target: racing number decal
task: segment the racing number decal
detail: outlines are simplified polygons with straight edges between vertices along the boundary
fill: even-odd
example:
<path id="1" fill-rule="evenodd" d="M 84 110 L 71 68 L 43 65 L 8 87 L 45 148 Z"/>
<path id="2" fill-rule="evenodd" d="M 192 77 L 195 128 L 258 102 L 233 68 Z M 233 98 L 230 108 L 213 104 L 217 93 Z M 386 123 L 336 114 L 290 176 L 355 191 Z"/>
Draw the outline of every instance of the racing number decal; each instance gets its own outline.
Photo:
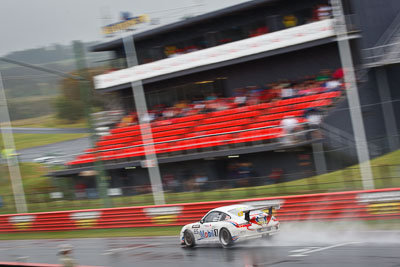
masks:
<path id="1" fill-rule="evenodd" d="M 218 237 L 218 229 L 214 229 L 214 236 L 217 237 Z"/>

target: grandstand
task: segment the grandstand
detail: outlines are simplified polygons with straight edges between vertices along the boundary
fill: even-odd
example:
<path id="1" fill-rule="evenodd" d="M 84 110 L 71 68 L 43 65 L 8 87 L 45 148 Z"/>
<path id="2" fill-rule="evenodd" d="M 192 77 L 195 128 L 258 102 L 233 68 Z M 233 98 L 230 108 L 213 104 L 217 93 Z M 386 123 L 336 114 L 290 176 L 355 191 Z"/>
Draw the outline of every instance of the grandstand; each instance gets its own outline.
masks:
<path id="1" fill-rule="evenodd" d="M 148 174 L 142 167 L 148 136 L 141 136 L 131 88 L 131 82 L 142 81 L 149 111 L 146 123 L 151 127 L 155 153 L 159 159 L 162 176 L 171 174 L 182 181 L 205 171 L 209 180 L 225 180 L 233 163 L 251 163 L 253 176 L 267 176 L 279 169 L 292 180 L 345 167 L 357 161 L 348 106 L 341 71 L 339 52 L 330 3 L 324 0 L 255 0 L 133 35 L 140 65 L 127 68 L 122 38 L 94 45 L 92 51 L 113 51 L 115 55 L 108 72 L 95 78 L 96 89 L 101 92 L 117 94 L 121 100 L 119 108 L 126 111 L 126 117 L 97 142 L 96 146 L 67 164 L 67 168 L 50 174 L 57 177 L 69 177 L 79 180 L 79 174 L 93 168 L 94 161 L 101 159 L 109 176 L 111 188 L 148 184 Z M 385 63 L 383 55 L 376 56 L 375 44 L 381 46 L 395 38 L 389 26 L 396 21 L 400 5 L 394 1 L 380 8 L 385 10 L 374 13 L 372 1 L 343 1 L 360 87 L 360 92 L 371 156 L 377 156 L 398 148 L 398 106 L 399 91 L 393 90 L 398 66 L 392 61 Z M 364 51 L 374 51 L 374 65 L 370 60 L 364 69 Z M 327 166 L 323 169 L 315 164 L 315 157 L 322 155 L 326 158 Z M 295 131 L 285 130 L 285 120 L 296 118 Z M 323 119 L 316 127 L 307 115 L 313 112 Z M 383 29 L 387 29 L 382 38 L 377 33 Z M 329 82 L 336 82 L 336 88 Z"/>

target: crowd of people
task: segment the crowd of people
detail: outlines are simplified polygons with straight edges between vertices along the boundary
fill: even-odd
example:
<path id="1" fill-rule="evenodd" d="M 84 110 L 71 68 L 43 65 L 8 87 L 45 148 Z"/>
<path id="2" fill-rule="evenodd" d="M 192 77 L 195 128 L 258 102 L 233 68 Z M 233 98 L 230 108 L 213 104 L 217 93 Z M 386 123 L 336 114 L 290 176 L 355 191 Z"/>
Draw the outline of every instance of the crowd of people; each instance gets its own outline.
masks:
<path id="1" fill-rule="evenodd" d="M 187 100 L 182 100 L 170 106 L 164 105 L 159 105 L 152 107 L 147 114 L 142 117 L 142 122 L 149 123 L 154 123 L 154 126 L 169 125 L 170 119 L 184 117 L 198 114 L 202 114 L 244 106 L 254 105 L 298 97 L 327 92 L 343 90 L 343 69 L 338 69 L 333 73 L 329 70 L 324 70 L 314 77 L 308 77 L 295 81 L 282 81 L 268 84 L 264 86 L 250 86 L 243 88 L 236 88 L 232 97 L 223 97 L 214 93 L 202 98 L 196 98 L 191 101 Z M 137 113 L 133 111 L 123 117 L 116 127 L 124 127 L 137 124 L 139 120 Z"/>

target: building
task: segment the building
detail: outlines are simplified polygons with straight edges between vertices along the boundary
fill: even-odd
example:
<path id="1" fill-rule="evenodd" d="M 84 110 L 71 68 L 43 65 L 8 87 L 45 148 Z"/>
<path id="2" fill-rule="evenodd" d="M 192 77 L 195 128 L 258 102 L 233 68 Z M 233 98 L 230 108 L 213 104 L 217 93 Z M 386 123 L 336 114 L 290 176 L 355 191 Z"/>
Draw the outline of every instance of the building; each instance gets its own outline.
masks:
<path id="1" fill-rule="evenodd" d="M 127 68 L 123 38 L 95 45 L 92 52 L 113 51 L 115 56 L 110 63 L 110 72 L 95 77 L 96 90 L 106 93 L 113 92 L 119 96 L 122 109 L 129 113 L 135 109 L 131 84 L 142 82 L 149 110 L 162 106 L 169 107 L 184 101 L 193 101 L 215 96 L 232 100 L 241 88 L 252 90 L 270 88 L 277 83 L 300 84 L 325 70 L 337 71 L 341 66 L 338 44 L 332 12 L 337 1 L 332 1 L 332 8 L 326 0 L 256 0 L 202 15 L 133 35 L 138 58 L 138 65 Z M 267 177 L 274 172 L 281 172 L 286 180 L 295 179 L 344 167 L 357 161 L 347 98 L 339 93 L 328 99 L 310 98 L 301 102 L 286 101 L 282 107 L 264 103 L 257 107 L 236 107 L 225 124 L 228 114 L 207 113 L 194 117 L 187 116 L 171 120 L 173 126 L 152 124 L 154 141 L 162 175 L 173 176 L 183 182 L 198 176 L 207 176 L 209 180 L 219 181 L 235 177 L 231 175 L 232 168 L 237 168 L 235 173 L 262 177 L 261 183 L 270 182 Z M 346 0 L 343 5 L 355 66 L 359 80 L 359 89 L 371 156 L 376 156 L 398 148 L 398 103 L 399 93 L 395 89 L 397 61 L 388 61 L 379 48 L 396 38 L 399 2 L 392 0 L 382 6 L 378 0 Z M 144 157 L 143 144 L 137 124 L 111 130 L 111 135 L 100 140 L 98 145 L 102 152 L 104 165 L 111 178 L 110 187 L 118 187 L 148 184 L 147 171 L 142 167 Z M 323 136 L 307 134 L 295 143 L 285 144 L 282 140 L 281 122 L 287 115 L 302 116 L 309 107 L 315 108 L 325 116 L 320 126 Z M 94 149 L 69 164 L 69 168 L 50 174 L 54 176 L 78 177 L 79 173 L 93 169 Z M 366 65 L 365 50 L 375 55 Z M 319 155 L 324 155 L 326 164 L 315 158 Z M 306 101 L 316 105 L 303 105 Z M 265 116 L 275 115 L 274 119 Z"/>

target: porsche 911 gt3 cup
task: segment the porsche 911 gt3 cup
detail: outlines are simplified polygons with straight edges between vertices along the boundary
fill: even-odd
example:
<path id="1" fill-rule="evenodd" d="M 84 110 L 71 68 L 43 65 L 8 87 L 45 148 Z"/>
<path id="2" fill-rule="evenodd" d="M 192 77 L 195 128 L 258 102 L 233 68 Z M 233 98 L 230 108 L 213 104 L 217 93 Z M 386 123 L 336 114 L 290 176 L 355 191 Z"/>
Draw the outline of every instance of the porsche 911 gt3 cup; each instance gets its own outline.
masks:
<path id="1" fill-rule="evenodd" d="M 244 241 L 256 238 L 269 238 L 273 235 L 279 232 L 279 222 L 272 214 L 272 208 L 279 209 L 279 205 L 278 204 L 260 208 L 247 205 L 233 205 L 220 207 L 210 211 L 198 222 L 186 225 L 182 229 L 180 235 L 181 246 L 192 247 L 198 244 L 209 243 L 219 243 L 224 247 L 229 247 L 240 241 Z"/>

